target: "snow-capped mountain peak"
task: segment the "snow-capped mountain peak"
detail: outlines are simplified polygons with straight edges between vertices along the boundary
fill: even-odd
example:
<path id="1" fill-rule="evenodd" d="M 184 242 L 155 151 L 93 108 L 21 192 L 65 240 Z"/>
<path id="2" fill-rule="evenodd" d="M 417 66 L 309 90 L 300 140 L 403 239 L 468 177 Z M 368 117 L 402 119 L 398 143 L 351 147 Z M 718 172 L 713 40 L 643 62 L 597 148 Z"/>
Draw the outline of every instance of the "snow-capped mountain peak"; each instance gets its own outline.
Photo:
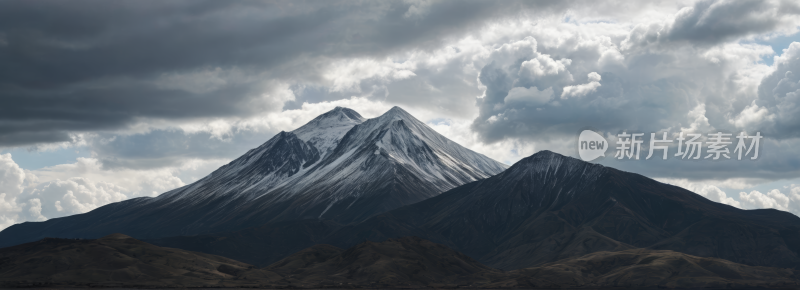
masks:
<path id="1" fill-rule="evenodd" d="M 336 147 L 312 168 L 283 184 L 281 188 L 264 194 L 261 199 L 282 202 L 301 199 L 305 209 L 288 213 L 280 219 L 296 218 L 300 215 L 304 218 L 328 218 L 346 222 L 361 220 L 381 211 L 420 201 L 462 184 L 491 176 L 506 169 L 505 165 L 463 147 L 441 135 L 401 108 L 395 107 L 380 116 L 364 121 L 347 132 Z M 370 203 L 366 208 L 357 205 L 361 203 Z"/>
<path id="2" fill-rule="evenodd" d="M 361 123 L 365 120 L 360 114 L 350 108 L 338 107 L 317 117 L 301 127 L 291 132 L 301 139 L 315 147 L 319 151 L 321 156 L 324 157 L 330 153 L 338 144 L 341 139 L 352 127 Z"/>
<path id="3" fill-rule="evenodd" d="M 393 106 L 392 108 L 382 115 L 382 117 L 389 117 L 408 118 L 415 118 L 410 114 L 409 113 L 398 106 Z"/>
<path id="4" fill-rule="evenodd" d="M 315 118 L 299 128 L 290 132 L 280 132 L 260 146 L 250 150 L 243 155 L 220 168 L 193 184 L 162 194 L 158 198 L 172 202 L 188 200 L 193 203 L 222 196 L 230 197 L 222 203 L 229 202 L 238 197 L 254 198 L 259 193 L 243 194 L 253 188 L 265 189 L 272 188 L 288 180 L 325 157 L 329 153 L 337 146 L 343 135 L 354 126 L 361 123 L 365 120 L 361 115 L 352 109 L 341 107 L 337 107 Z"/>
<path id="5" fill-rule="evenodd" d="M 142 238 L 152 238 L 180 235 L 191 235 L 234 230 L 271 223 L 312 219 L 324 219 L 343 224 L 355 223 L 384 212 L 429 198 L 457 186 L 494 175 L 504 170 L 507 166 L 450 141 L 399 107 L 393 108 L 381 116 L 367 120 L 351 109 L 337 107 L 291 132 L 281 132 L 260 146 L 251 150 L 205 177 L 191 184 L 168 192 L 154 198 L 139 198 L 111 204 L 85 214 L 50 220 L 41 224 L 13 227 L 2 239 L 15 239 L 10 244 L 35 240 L 44 236 L 93 238 L 119 232 Z"/>

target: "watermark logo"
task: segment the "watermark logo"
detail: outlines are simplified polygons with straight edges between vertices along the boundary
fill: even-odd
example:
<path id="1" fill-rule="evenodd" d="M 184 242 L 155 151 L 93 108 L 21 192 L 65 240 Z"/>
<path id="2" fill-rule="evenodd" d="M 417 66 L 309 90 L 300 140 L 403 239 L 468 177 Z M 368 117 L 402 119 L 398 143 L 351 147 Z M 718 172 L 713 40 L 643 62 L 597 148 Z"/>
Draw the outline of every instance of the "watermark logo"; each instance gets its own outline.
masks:
<path id="1" fill-rule="evenodd" d="M 686 134 L 682 132 L 673 139 L 669 139 L 667 133 L 663 132 L 660 136 L 655 133 L 650 133 L 649 143 L 643 140 L 646 135 L 642 133 L 630 133 L 625 132 L 616 135 L 616 153 L 613 158 L 620 159 L 632 159 L 639 160 L 642 150 L 648 155 L 643 159 L 658 158 L 659 154 L 664 161 L 670 157 L 685 159 L 709 159 L 713 160 L 726 159 L 736 159 L 741 160 L 748 157 L 753 160 L 757 159 L 759 155 L 759 143 L 763 136 L 758 132 L 752 136 L 742 132 L 735 136 L 730 133 L 717 132 L 705 135 L 699 134 Z M 601 135 L 591 130 L 583 130 L 580 135 L 578 141 L 579 156 L 585 161 L 591 161 L 604 156 L 607 148 L 611 146 Z M 732 151 L 729 147 L 734 144 L 734 139 L 738 140 Z M 678 152 L 673 155 L 668 151 L 672 149 Z M 676 142 L 677 146 L 673 147 Z"/>
<path id="2" fill-rule="evenodd" d="M 593 131 L 589 130 L 585 130 L 580 133 L 579 139 L 579 155 L 583 161 L 591 161 L 601 157 L 605 156 L 605 152 L 609 146 L 607 141 L 599 134 Z"/>

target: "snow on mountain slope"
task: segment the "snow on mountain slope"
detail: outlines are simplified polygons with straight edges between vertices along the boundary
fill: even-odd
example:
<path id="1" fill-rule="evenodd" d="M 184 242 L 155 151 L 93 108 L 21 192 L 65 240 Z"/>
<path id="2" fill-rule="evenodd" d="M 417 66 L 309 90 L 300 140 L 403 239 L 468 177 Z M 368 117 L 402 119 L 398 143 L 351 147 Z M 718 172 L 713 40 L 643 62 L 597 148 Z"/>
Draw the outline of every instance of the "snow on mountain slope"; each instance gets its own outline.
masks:
<path id="1" fill-rule="evenodd" d="M 244 190 L 256 184 L 266 187 L 271 187 L 291 177 L 302 169 L 319 160 L 320 156 L 317 149 L 298 138 L 295 134 L 288 132 L 281 132 L 259 147 L 250 150 L 242 156 L 218 169 L 207 176 L 190 185 L 165 193 L 155 198 L 152 202 L 170 202 L 185 201 L 190 204 L 201 202 L 210 199 L 225 197 L 220 203 L 221 206 L 238 198 Z"/>
<path id="2" fill-rule="evenodd" d="M 95 238 L 114 233 L 123 233 L 139 238 L 155 238 L 179 235 L 192 235 L 235 230 L 273 222 L 309 219 L 326 219 L 338 223 L 354 223 L 395 208 L 420 201 L 462 184 L 491 176 L 504 170 L 506 166 L 463 147 L 443 137 L 403 110 L 395 107 L 380 117 L 366 120 L 355 111 L 345 108 L 337 108 L 318 117 L 292 132 L 281 132 L 263 144 L 194 183 L 165 193 L 155 198 L 139 198 L 107 205 L 91 212 L 38 223 L 28 223 L 12 226 L 0 233 L 0 247 L 36 240 L 44 237 Z"/>
<path id="3" fill-rule="evenodd" d="M 366 120 L 362 116 L 352 109 L 340 107 L 336 108 L 324 114 L 317 117 L 308 123 L 297 129 L 292 132 L 300 139 L 315 147 L 319 151 L 322 158 L 326 156 L 336 147 L 343 136 L 352 128 Z"/>
<path id="4" fill-rule="evenodd" d="M 439 134 L 400 108 L 395 107 L 379 117 L 367 120 L 355 126 L 342 138 L 337 147 L 316 165 L 272 190 L 261 187 L 252 187 L 249 191 L 262 192 L 262 197 L 257 199 L 268 209 L 272 203 L 287 202 L 292 204 L 277 219 L 327 218 L 346 223 L 358 221 L 378 213 L 426 199 L 457 186 L 491 176 L 504 170 L 505 165 L 463 147 Z"/>
<path id="5" fill-rule="evenodd" d="M 192 204 L 211 198 L 225 196 L 229 199 L 220 202 L 220 206 L 226 204 L 241 196 L 251 198 L 255 196 L 241 195 L 247 189 L 256 186 L 265 189 L 269 189 L 292 177 L 297 173 L 317 162 L 335 147 L 348 130 L 365 120 L 356 111 L 346 108 L 338 107 L 317 117 L 303 126 L 291 132 L 281 132 L 260 146 L 250 150 L 242 156 L 216 170 L 209 175 L 190 185 L 168 192 L 157 197 L 154 201 L 166 201 L 173 202 L 186 198 L 190 198 Z"/>
<path id="6" fill-rule="evenodd" d="M 368 120 L 352 129 L 343 139 L 335 154 L 335 158 L 325 159 L 306 176 L 320 180 L 314 185 L 327 186 L 348 177 L 347 181 L 370 181 L 366 179 L 353 179 L 352 170 L 372 169 L 352 165 L 360 163 L 366 164 L 378 157 L 413 171 L 421 178 L 435 186 L 436 191 L 441 192 L 462 184 L 491 176 L 505 169 L 505 165 L 463 147 L 439 134 L 400 108 L 394 107 L 382 116 Z M 295 192 L 304 192 L 308 188 L 296 188 Z M 354 159 L 352 155 L 357 152 L 360 160 Z M 325 175 L 329 178 L 319 178 Z"/>

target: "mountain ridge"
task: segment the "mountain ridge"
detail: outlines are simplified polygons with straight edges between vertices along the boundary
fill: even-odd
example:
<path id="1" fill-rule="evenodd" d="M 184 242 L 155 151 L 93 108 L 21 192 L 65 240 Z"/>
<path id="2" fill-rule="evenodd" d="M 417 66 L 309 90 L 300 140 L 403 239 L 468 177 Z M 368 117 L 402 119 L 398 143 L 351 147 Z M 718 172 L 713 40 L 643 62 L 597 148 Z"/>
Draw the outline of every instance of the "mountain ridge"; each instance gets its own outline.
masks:
<path id="1" fill-rule="evenodd" d="M 351 218 L 336 219 L 336 216 L 353 208 L 377 208 L 380 212 L 423 200 L 461 184 L 491 176 L 485 172 L 499 172 L 506 168 L 499 163 L 460 146 L 440 135 L 400 108 L 395 106 L 381 116 L 367 120 L 355 126 L 343 136 L 340 145 L 318 164 L 299 177 L 264 195 L 278 193 L 273 199 L 265 198 L 268 203 L 297 197 L 299 203 L 309 205 L 298 211 L 287 210 L 275 220 L 297 219 L 322 218 L 326 215 L 344 223 L 356 222 L 373 215 L 374 211 L 357 214 Z M 322 205 L 318 200 L 333 201 Z M 385 198 L 394 199 L 387 202 Z"/>
<path id="2" fill-rule="evenodd" d="M 347 226 L 328 237 L 325 242 L 342 248 L 364 240 L 378 241 L 401 236 L 414 235 L 451 247 L 493 267 L 504 269 L 518 269 L 598 251 L 612 251 L 635 247 L 659 250 L 672 250 L 702 257 L 716 257 L 750 265 L 800 267 L 800 218 L 784 212 L 772 211 L 747 211 L 714 202 L 687 190 L 658 182 L 640 175 L 586 162 L 547 151 L 524 158 L 502 173 L 489 178 L 466 184 L 421 202 L 396 209 L 374 217 L 360 224 Z M 755 249 L 749 252 L 735 249 Z"/>
<path id="3" fill-rule="evenodd" d="M 291 132 L 280 132 L 267 141 L 194 183 L 169 191 L 154 198 L 140 198 L 107 205 L 86 213 L 42 222 L 30 222 L 14 225 L 0 232 L 0 248 L 46 237 L 95 238 L 114 232 L 122 232 L 138 238 L 150 239 L 179 235 L 193 235 L 229 231 L 276 222 L 310 219 L 326 219 L 345 224 L 358 222 L 380 213 L 425 199 L 462 184 L 493 175 L 505 169 L 505 165 L 463 147 L 442 136 L 400 108 L 396 106 L 377 118 L 366 119 L 352 109 L 336 107 Z"/>

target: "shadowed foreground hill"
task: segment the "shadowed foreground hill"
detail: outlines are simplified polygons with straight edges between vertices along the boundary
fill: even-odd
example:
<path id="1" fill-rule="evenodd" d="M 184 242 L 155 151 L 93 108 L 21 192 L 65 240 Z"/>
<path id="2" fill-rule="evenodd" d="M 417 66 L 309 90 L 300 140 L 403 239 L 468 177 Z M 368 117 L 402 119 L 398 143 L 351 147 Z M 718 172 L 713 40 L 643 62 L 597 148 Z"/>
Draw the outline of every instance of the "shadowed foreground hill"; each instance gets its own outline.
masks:
<path id="1" fill-rule="evenodd" d="M 211 287 L 307 288 L 352 287 L 367 288 L 440 287 L 451 288 L 461 286 L 481 288 L 582 288 L 595 289 L 619 287 L 657 288 L 774 288 L 795 289 L 800 287 L 797 270 L 742 265 L 721 259 L 698 257 L 676 252 L 636 249 L 613 252 L 599 252 L 528 268 L 507 272 L 490 268 L 463 254 L 441 245 L 415 237 L 405 237 L 378 242 L 367 241 L 346 250 L 328 245 L 316 245 L 296 253 L 263 269 L 218 256 L 155 246 L 118 233 L 95 240 L 46 239 L 0 250 L 0 288 L 37 286 L 42 287 L 165 287 L 170 288 Z"/>
<path id="2" fill-rule="evenodd" d="M 296 253 L 266 268 L 267 269 L 286 276 L 288 281 L 304 285 L 335 285 L 392 286 L 423 286 L 444 283 L 473 283 L 478 281 L 473 275 L 480 273 L 491 273 L 495 275 L 504 275 L 499 271 L 488 267 L 463 254 L 438 244 L 415 237 L 403 237 L 396 239 L 390 239 L 379 243 L 367 241 L 346 250 L 327 245 L 318 245 Z"/>
<path id="3" fill-rule="evenodd" d="M 280 280 L 280 276 L 274 273 L 257 269 L 250 265 L 234 260 L 218 256 L 155 246 L 121 234 L 113 234 L 96 240 L 80 240 L 47 238 L 36 242 L 0 249 L 0 287 L 19 286 L 49 286 L 62 285 L 85 286 L 160 286 L 164 287 L 235 286 L 258 285 L 256 281 L 263 283 Z"/>
<path id="4" fill-rule="evenodd" d="M 461 285 L 484 288 L 588 288 L 592 289 L 621 287 L 654 288 L 797 288 L 800 284 L 799 276 L 796 270 L 767 267 L 749 266 L 715 258 L 703 258 L 677 252 L 636 249 L 613 252 L 600 252 L 550 263 L 541 266 L 505 272 L 487 267 L 460 253 L 439 244 L 415 237 L 405 237 L 381 242 L 365 242 L 346 250 L 328 245 L 318 245 L 301 251 L 264 269 L 283 275 L 294 285 L 309 287 L 340 286 L 380 287 L 405 286 L 454 287 Z"/>
<path id="5" fill-rule="evenodd" d="M 659 251 L 639 249 L 614 252 L 597 252 L 580 257 L 567 259 L 537 267 L 522 269 L 504 273 L 507 278 L 493 277 L 493 282 L 482 286 L 488 288 L 604 288 L 608 287 L 645 288 L 755 288 L 774 288 L 797 289 L 800 285 L 800 274 L 796 270 L 743 265 L 716 258 L 703 258 L 672 251 Z"/>
<path id="6" fill-rule="evenodd" d="M 292 254 L 317 244 L 321 244 L 324 238 L 342 226 L 332 221 L 322 220 L 302 220 L 300 221 L 288 221 L 268 224 L 236 231 L 205 235 L 172 237 L 157 239 L 145 239 L 144 241 L 158 246 L 176 248 L 222 256 L 255 265 L 259 267 L 264 267 L 274 263 Z"/>

